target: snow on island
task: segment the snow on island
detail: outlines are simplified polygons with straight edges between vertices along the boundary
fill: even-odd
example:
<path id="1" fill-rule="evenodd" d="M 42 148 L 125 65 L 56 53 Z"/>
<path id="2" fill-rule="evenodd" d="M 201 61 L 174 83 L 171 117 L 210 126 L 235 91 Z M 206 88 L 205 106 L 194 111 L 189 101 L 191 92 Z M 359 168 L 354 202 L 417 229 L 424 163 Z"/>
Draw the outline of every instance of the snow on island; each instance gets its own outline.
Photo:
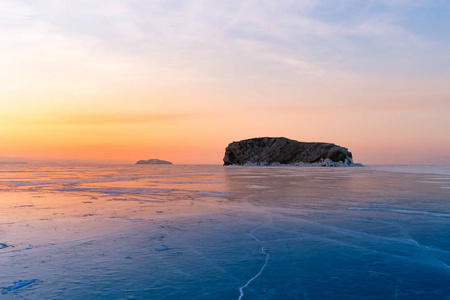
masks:
<path id="1" fill-rule="evenodd" d="M 284 165 L 307 166 L 315 165 L 320 166 L 363 166 L 353 162 L 352 153 L 348 149 L 331 143 L 309 142 L 301 142 L 281 137 L 259 137 L 230 143 L 226 149 L 225 155 L 223 159 L 225 165 L 272 166 Z"/>

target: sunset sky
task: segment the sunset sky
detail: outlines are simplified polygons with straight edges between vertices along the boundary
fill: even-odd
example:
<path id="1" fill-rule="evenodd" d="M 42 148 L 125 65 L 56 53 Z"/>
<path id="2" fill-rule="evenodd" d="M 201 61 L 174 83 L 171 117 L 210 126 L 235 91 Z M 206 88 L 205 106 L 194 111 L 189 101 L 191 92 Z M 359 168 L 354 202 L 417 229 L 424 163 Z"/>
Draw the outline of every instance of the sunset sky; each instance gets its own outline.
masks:
<path id="1" fill-rule="evenodd" d="M 225 147 L 232 141 L 261 136 L 282 136 L 300 141 L 330 142 L 349 148 L 357 162 L 372 164 L 450 163 L 450 1 L 391 0 L 265 1 L 241 0 L 237 1 L 169 0 L 99 1 L 1 0 L 0 5 L 0 157 L 11 157 L 135 162 L 140 159 L 157 158 L 179 163 L 222 163 Z"/>

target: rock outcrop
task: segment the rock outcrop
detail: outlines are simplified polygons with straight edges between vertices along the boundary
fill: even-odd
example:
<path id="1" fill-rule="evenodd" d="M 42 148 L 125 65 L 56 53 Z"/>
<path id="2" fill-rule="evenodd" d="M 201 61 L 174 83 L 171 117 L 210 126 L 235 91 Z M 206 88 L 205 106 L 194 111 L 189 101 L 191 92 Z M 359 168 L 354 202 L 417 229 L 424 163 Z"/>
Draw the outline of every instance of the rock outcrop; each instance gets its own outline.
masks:
<path id="1" fill-rule="evenodd" d="M 138 164 L 159 164 L 157 165 L 162 164 L 170 164 L 170 165 L 173 163 L 168 161 L 156 159 L 149 159 L 147 160 L 140 160 L 135 163 Z"/>
<path id="2" fill-rule="evenodd" d="M 301 142 L 281 137 L 264 137 L 260 138 L 256 138 L 230 143 L 226 149 L 225 155 L 223 160 L 225 165 L 300 165 L 311 164 L 327 166 L 349 166 L 354 165 L 351 152 L 349 152 L 347 148 L 341 147 L 331 143 L 307 142 Z"/>

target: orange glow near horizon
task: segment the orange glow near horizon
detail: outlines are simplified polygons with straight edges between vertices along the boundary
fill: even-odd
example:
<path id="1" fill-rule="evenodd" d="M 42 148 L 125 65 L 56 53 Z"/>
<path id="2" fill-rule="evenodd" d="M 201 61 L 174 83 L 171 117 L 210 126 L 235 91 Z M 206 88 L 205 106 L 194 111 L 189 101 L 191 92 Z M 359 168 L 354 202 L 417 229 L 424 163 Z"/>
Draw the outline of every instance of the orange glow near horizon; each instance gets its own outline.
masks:
<path id="1" fill-rule="evenodd" d="M 356 161 L 368 164 L 397 163 L 432 163 L 432 161 L 418 160 L 416 152 L 405 153 L 405 148 L 434 155 L 438 164 L 439 146 L 449 147 L 439 140 L 439 133 L 430 134 L 426 124 L 412 133 L 407 132 L 411 124 L 397 113 L 375 112 L 365 116 L 351 115 L 351 113 L 329 113 L 308 111 L 296 113 L 275 114 L 270 109 L 251 112 L 228 112 L 221 114 L 206 113 L 178 114 L 72 114 L 59 113 L 22 116 L 13 123 L 11 118 L 4 118 L 0 124 L 2 131 L 3 145 L 0 152 L 0 156 L 8 156 L 40 159 L 133 162 L 140 159 L 157 158 L 169 160 L 175 163 L 192 163 L 221 164 L 225 148 L 232 141 L 261 136 L 282 136 L 303 141 L 332 142 L 348 148 L 352 151 Z M 432 143 L 417 145 L 417 138 L 428 139 Z M 401 122 L 394 129 L 393 122 Z M 332 126 L 339 123 L 339 127 Z"/>
<path id="2" fill-rule="evenodd" d="M 225 148 L 232 141 L 264 136 L 283 137 L 308 142 L 330 142 L 349 148 L 357 162 L 365 164 L 423 164 L 450 163 L 450 99 L 447 32 L 435 27 L 431 36 L 404 20 L 414 21 L 416 13 L 423 14 L 427 4 L 409 4 L 405 2 L 388 5 L 369 2 L 353 3 L 351 9 L 368 15 L 362 17 L 332 9 L 329 4 L 285 1 L 267 3 L 230 5 L 218 2 L 213 6 L 194 1 L 189 5 L 174 8 L 172 3 L 138 1 L 131 3 L 100 2 L 93 6 L 85 3 L 53 5 L 8 1 L 0 3 L 1 64 L 0 109 L 0 161 L 9 157 L 128 162 L 151 158 L 167 159 L 177 163 L 221 164 Z M 330 18 L 323 18 L 323 11 L 335 15 Z"/>

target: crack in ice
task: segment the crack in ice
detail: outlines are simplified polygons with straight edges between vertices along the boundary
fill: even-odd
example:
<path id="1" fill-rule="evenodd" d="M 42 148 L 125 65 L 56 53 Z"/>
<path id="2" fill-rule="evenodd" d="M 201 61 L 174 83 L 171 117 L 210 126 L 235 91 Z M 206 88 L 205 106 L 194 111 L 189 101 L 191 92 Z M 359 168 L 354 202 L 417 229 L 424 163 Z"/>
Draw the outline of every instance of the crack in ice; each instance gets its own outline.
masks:
<path id="1" fill-rule="evenodd" d="M 266 255 L 266 258 L 264 263 L 259 272 L 254 276 L 246 282 L 246 284 L 239 288 L 240 294 L 238 300 L 240 300 L 242 299 L 244 295 L 244 291 L 243 291 L 246 287 L 250 285 L 251 282 L 261 275 L 265 267 L 267 266 L 270 255 L 269 254 L 264 248 L 264 246 L 261 246 L 261 252 Z M 252 233 L 258 228 L 264 224 L 264 222 L 253 228 L 249 233 L 249 235 L 262 244 L 264 242 L 263 241 Z"/>

